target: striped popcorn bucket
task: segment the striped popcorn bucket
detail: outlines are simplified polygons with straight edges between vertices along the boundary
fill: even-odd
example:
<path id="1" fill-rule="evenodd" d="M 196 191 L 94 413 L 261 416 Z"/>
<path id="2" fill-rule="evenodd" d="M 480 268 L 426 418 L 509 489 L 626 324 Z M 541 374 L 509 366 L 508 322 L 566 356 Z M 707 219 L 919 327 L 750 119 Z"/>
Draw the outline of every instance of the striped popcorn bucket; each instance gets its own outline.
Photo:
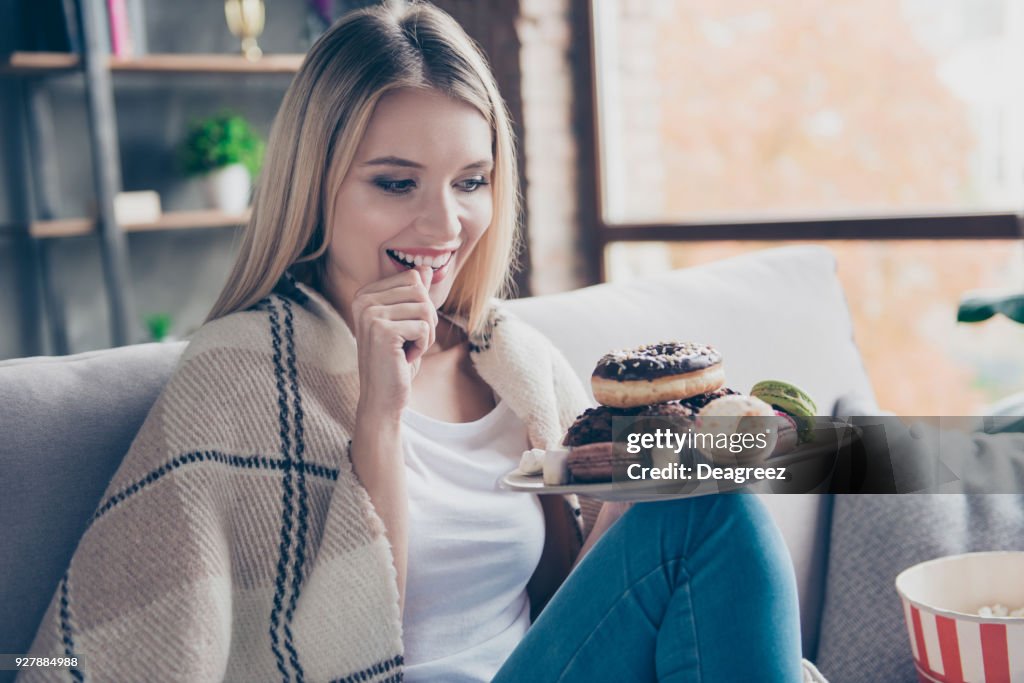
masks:
<path id="1" fill-rule="evenodd" d="M 1024 683 L 1024 618 L 978 616 L 980 607 L 1001 604 L 1012 610 L 1024 607 L 1024 552 L 979 552 L 940 558 L 918 564 L 902 572 L 896 579 L 896 588 L 902 601 L 912 652 L 920 683 Z"/>

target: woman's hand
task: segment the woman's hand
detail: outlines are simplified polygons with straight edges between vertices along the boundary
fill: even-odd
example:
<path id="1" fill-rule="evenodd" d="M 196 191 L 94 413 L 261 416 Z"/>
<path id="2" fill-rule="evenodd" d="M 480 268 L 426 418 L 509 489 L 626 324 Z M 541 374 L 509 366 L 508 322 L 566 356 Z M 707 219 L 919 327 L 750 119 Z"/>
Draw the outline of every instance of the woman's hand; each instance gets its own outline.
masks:
<path id="1" fill-rule="evenodd" d="M 421 267 L 395 274 L 365 286 L 356 293 L 352 305 L 352 315 L 357 346 L 360 381 L 360 395 L 357 413 L 397 419 L 411 396 L 411 382 L 418 370 L 421 356 L 434 342 L 438 315 L 426 289 L 432 274 L 429 267 Z"/>

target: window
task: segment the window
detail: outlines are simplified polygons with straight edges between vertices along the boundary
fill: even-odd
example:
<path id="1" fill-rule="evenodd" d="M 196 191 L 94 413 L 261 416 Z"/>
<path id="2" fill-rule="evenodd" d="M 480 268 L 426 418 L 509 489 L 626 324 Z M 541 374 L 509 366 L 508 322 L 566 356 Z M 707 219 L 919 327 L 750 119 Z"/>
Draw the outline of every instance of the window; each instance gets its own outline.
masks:
<path id="1" fill-rule="evenodd" d="M 1020 327 L 1003 320 L 969 330 L 955 325 L 956 302 L 963 291 L 994 286 L 1019 288 L 1024 284 L 1019 215 L 1024 192 L 1024 4 L 1010 0 L 782 0 L 775 2 L 696 0 L 590 0 L 594 101 L 597 171 L 592 180 L 598 254 L 609 278 L 623 277 L 639 251 L 674 268 L 741 251 L 780 245 L 787 240 L 831 241 L 852 306 L 858 341 L 883 406 L 906 414 L 972 412 L 1002 395 L 1024 389 L 1024 354 L 1009 351 L 1010 340 L 1021 349 Z M 895 341 L 909 355 L 924 342 L 948 388 L 956 399 L 940 407 L 923 366 L 897 388 L 885 369 Z"/>
<path id="2" fill-rule="evenodd" d="M 816 0 L 767 3 L 670 0 L 643 3 L 607 0 L 594 3 L 604 207 L 609 223 L 707 222 L 1001 211 L 1015 213 L 1024 197 L 1024 7 L 1008 0 L 867 0 L 855 3 Z"/>

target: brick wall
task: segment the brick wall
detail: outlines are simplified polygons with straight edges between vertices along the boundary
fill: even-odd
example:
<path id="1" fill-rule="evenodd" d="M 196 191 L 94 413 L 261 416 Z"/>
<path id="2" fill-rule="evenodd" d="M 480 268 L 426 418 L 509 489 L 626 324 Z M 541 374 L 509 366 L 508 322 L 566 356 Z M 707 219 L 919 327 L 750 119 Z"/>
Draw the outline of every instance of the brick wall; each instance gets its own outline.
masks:
<path id="1" fill-rule="evenodd" d="M 625 177 L 637 192 L 607 194 L 609 216 L 654 220 L 664 215 L 667 182 L 661 168 L 649 161 L 658 158 L 665 143 L 662 114 L 666 97 L 660 56 L 650 49 L 670 18 L 671 0 L 651 0 L 643 2 L 591 2 L 587 0 L 520 0 L 518 31 L 521 43 L 522 103 L 525 125 L 526 191 L 532 265 L 531 282 L 534 294 L 572 289 L 594 280 L 598 271 L 593 250 L 586 247 L 593 234 L 594 158 L 588 120 L 590 71 L 586 13 L 589 7 L 610 13 L 600 25 L 616 59 L 603 64 L 599 80 L 615 110 L 608 109 L 608 131 L 629 132 L 628 145 L 612 138 L 603 145 L 603 164 L 608 170 L 611 189 L 625 187 Z"/>
<path id="2" fill-rule="evenodd" d="M 577 189 L 577 141 L 574 136 L 570 9 L 569 0 L 521 0 L 517 28 L 521 43 L 522 95 L 525 137 L 521 145 L 525 160 L 525 193 L 527 208 L 527 233 L 529 237 L 532 266 L 530 282 L 534 295 L 573 289 L 583 283 L 583 250 L 579 248 L 579 223 Z"/>

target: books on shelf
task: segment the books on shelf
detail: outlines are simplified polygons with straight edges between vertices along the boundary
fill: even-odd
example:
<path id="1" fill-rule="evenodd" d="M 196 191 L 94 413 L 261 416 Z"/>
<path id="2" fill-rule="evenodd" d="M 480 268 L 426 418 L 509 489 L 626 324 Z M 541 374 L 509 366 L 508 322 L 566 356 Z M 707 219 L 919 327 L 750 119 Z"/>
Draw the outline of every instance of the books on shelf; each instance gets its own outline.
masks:
<path id="1" fill-rule="evenodd" d="M 133 49 L 127 14 L 126 0 L 106 0 L 108 25 L 110 40 L 110 51 L 113 56 L 121 58 L 133 56 Z"/>
<path id="2" fill-rule="evenodd" d="M 147 53 L 147 45 L 145 25 L 144 4 L 143 0 L 106 0 L 106 9 L 107 27 L 110 43 L 110 54 L 115 57 L 123 59 L 140 56 Z"/>

